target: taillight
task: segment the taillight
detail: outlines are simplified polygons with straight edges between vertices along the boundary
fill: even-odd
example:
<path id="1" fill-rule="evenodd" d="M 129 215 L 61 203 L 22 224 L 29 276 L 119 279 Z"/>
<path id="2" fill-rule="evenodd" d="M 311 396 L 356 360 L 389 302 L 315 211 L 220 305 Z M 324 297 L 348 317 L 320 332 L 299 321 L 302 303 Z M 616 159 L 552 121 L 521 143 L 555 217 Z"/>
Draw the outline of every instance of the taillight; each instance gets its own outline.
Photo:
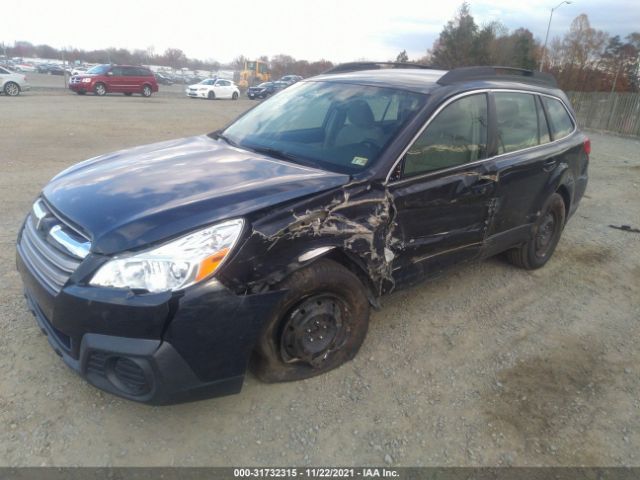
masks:
<path id="1" fill-rule="evenodd" d="M 584 146 L 584 150 L 587 155 L 590 155 L 591 151 L 591 143 L 589 138 L 585 138 L 583 146 Z"/>

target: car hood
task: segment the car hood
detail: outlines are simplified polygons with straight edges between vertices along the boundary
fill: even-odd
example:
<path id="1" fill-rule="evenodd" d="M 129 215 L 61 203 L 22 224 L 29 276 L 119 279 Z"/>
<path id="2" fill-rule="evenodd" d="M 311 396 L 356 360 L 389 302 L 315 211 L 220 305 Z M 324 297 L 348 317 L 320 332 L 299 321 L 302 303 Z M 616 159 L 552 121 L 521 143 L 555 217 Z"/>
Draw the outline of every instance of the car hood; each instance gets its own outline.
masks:
<path id="1" fill-rule="evenodd" d="M 196 83 L 198 84 L 192 84 L 187 87 L 189 88 L 193 88 L 195 89 L 203 87 L 206 88 L 213 87 L 213 85 L 207 85 Z"/>
<path id="2" fill-rule="evenodd" d="M 43 190 L 43 196 L 52 208 L 87 234 L 91 238 L 93 252 L 104 254 L 120 252 L 167 239 L 173 236 L 226 219 L 242 216 L 279 203 L 344 185 L 349 181 L 349 176 L 294 164 L 233 147 L 206 136 L 198 136 L 133 148 L 94 158 L 73 166 L 56 176 Z"/>

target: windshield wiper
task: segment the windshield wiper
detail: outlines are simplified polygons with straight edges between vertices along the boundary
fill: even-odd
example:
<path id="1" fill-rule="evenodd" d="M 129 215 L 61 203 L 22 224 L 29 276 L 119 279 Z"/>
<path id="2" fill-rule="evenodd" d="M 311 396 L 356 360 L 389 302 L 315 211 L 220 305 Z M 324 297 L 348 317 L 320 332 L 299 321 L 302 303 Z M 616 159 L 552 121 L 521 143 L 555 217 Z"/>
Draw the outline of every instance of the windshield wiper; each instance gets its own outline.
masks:
<path id="1" fill-rule="evenodd" d="M 264 154 L 278 159 L 290 161 L 296 163 L 305 165 L 310 166 L 309 162 L 305 162 L 298 157 L 287 153 L 277 149 L 271 147 L 261 146 L 249 146 L 251 147 L 242 146 L 254 152 Z"/>
<path id="2" fill-rule="evenodd" d="M 231 146 L 236 147 L 240 146 L 239 145 L 222 133 L 218 131 L 211 133 L 212 137 L 216 139 L 220 139 L 224 141 Z"/>

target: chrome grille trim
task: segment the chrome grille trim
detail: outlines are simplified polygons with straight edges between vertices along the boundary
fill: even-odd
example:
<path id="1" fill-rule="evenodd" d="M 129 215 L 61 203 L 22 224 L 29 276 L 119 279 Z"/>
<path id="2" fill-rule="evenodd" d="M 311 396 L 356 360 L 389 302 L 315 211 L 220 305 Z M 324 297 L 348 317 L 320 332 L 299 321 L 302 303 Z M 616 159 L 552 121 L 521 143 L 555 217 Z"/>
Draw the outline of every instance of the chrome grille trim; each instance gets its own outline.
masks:
<path id="1" fill-rule="evenodd" d="M 82 261 L 89 253 L 90 245 L 88 241 L 83 242 L 76 240 L 78 236 L 74 230 L 65 224 L 49 210 L 42 200 L 38 199 L 34 205 L 31 213 L 27 218 L 23 228 L 18 246 L 18 252 L 29 269 L 48 290 L 55 294 L 59 293 L 70 277 L 76 270 Z"/>

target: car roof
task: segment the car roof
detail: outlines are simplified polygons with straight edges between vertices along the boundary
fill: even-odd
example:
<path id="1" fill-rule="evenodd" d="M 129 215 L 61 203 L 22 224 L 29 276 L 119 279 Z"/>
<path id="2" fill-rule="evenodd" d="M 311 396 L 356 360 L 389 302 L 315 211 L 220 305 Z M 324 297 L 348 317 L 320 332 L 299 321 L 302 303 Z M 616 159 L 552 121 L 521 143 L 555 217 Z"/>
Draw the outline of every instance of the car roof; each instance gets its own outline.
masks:
<path id="1" fill-rule="evenodd" d="M 359 64 L 355 63 L 337 67 L 318 76 L 302 81 L 328 81 L 400 89 L 418 93 L 431 94 L 434 90 L 449 86 L 453 90 L 466 90 L 478 88 L 514 88 L 540 92 L 547 92 L 556 95 L 560 92 L 554 78 L 548 74 L 521 69 L 506 67 L 466 67 L 450 70 L 431 68 L 422 66 L 417 68 L 404 64 L 376 64 L 367 63 L 358 68 Z"/>

